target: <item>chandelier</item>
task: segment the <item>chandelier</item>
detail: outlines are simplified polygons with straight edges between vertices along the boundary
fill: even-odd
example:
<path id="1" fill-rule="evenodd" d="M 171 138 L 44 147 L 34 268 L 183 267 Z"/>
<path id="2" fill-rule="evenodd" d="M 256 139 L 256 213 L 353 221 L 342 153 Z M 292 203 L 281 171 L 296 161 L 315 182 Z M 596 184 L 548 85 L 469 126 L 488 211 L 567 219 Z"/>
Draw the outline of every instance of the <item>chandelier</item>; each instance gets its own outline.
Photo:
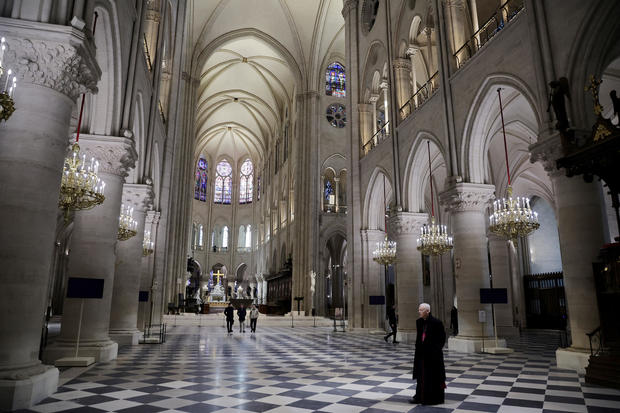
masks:
<path id="1" fill-rule="evenodd" d="M 383 265 L 389 265 L 393 264 L 396 259 L 396 241 L 389 241 L 387 236 L 387 234 L 382 242 L 377 242 L 375 251 L 373 251 L 373 260 Z"/>
<path id="2" fill-rule="evenodd" d="M 61 183 L 59 207 L 65 211 L 65 219 L 67 219 L 69 210 L 86 210 L 102 203 L 105 199 L 104 195 L 105 183 L 98 176 L 99 163 L 92 157 L 88 166 L 86 162 L 86 156 L 83 154 L 80 158 L 80 148 L 77 142 L 80 133 L 76 139 L 76 143 L 72 147 L 72 153 L 65 161 Z"/>
<path id="3" fill-rule="evenodd" d="M 70 210 L 87 210 L 104 202 L 105 198 L 104 194 L 105 182 L 98 177 L 99 162 L 94 157 L 90 159 L 90 165 L 86 166 L 86 157 L 84 154 L 80 157 L 79 138 L 82 120 L 85 101 L 85 94 L 82 94 L 81 104 L 80 109 L 75 142 L 72 147 L 71 155 L 65 159 L 60 192 L 59 207 L 65 211 L 65 221 L 68 221 L 69 213 Z M 93 36 L 95 29 L 98 15 L 95 11 L 95 16 L 93 30 Z"/>
<path id="4" fill-rule="evenodd" d="M 417 240 L 417 248 L 423 255 L 436 256 L 443 254 L 453 248 L 453 242 L 452 237 L 448 235 L 447 226 L 436 224 L 434 213 L 434 206 L 433 187 L 432 172 L 430 152 L 430 141 L 427 141 L 427 147 L 428 151 L 431 198 L 431 220 L 430 225 L 423 225 L 421 228 L 421 232 L 420 236 Z"/>
<path id="5" fill-rule="evenodd" d="M 396 249 L 397 243 L 394 241 L 389 241 L 387 233 L 387 212 L 384 216 L 385 237 L 383 241 L 376 244 L 376 248 L 373 252 L 373 260 L 380 264 L 387 266 L 393 264 L 396 259 Z M 385 194 L 385 175 L 383 178 L 383 188 L 384 208 L 384 212 L 387 208 L 385 202 L 386 195 Z"/>
<path id="6" fill-rule="evenodd" d="M 5 75 L 5 69 L 2 64 L 4 53 L 6 49 L 6 41 L 3 36 L 0 40 L 0 85 L 4 85 L 0 92 L 0 121 L 7 121 L 15 110 L 13 97 L 17 84 L 17 78 L 11 74 L 13 74 L 12 70 L 8 69 Z M 1 82 L 4 76 L 4 83 Z"/>
<path id="7" fill-rule="evenodd" d="M 121 207 L 121 212 L 119 218 L 118 238 L 121 242 L 129 239 L 137 234 L 137 221 L 133 219 L 133 208 L 129 207 L 125 208 L 124 203 Z"/>
<path id="8" fill-rule="evenodd" d="M 148 230 L 146 230 L 144 235 L 143 244 L 143 256 L 145 257 L 151 255 L 154 251 L 154 243 L 151 239 L 151 232 Z"/>
<path id="9" fill-rule="evenodd" d="M 498 94 L 504 142 L 505 156 L 508 182 L 507 193 L 507 197 L 494 201 L 493 208 L 493 212 L 489 218 L 489 230 L 499 236 L 505 238 L 514 242 L 520 237 L 526 236 L 539 228 L 538 213 L 531 211 L 529 199 L 525 197 L 519 197 L 513 198 L 509 165 L 505 130 L 501 97 L 501 88 L 497 89 Z"/>

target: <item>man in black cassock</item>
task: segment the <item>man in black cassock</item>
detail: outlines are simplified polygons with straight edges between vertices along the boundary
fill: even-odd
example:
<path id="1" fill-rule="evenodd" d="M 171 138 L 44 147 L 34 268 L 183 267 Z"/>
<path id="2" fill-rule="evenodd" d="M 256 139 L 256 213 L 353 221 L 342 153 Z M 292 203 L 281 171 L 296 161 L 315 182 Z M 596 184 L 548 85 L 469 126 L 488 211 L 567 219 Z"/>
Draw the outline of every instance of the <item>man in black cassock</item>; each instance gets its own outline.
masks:
<path id="1" fill-rule="evenodd" d="M 445 331 L 442 322 L 430 314 L 430 304 L 424 303 L 419 306 L 418 310 L 420 318 L 416 320 L 417 333 L 415 353 L 414 357 L 413 380 L 417 380 L 416 393 L 414 397 L 410 399 L 410 403 L 419 403 L 427 405 L 438 404 L 444 403 L 445 387 L 445 370 L 443 356 L 443 347 L 445 343 Z"/>

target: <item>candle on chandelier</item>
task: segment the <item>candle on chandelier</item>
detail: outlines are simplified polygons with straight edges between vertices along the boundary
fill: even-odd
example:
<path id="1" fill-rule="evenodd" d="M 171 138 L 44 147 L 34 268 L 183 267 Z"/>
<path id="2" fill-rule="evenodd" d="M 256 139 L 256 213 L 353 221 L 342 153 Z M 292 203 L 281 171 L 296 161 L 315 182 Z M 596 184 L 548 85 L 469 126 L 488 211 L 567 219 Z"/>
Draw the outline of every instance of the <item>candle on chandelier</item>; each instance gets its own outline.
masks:
<path id="1" fill-rule="evenodd" d="M 8 85 L 10 78 L 11 73 L 12 75 L 12 71 L 10 68 L 7 73 L 7 78 L 6 76 L 5 84 L 3 90 L 3 92 L 6 92 L 8 87 Z"/>

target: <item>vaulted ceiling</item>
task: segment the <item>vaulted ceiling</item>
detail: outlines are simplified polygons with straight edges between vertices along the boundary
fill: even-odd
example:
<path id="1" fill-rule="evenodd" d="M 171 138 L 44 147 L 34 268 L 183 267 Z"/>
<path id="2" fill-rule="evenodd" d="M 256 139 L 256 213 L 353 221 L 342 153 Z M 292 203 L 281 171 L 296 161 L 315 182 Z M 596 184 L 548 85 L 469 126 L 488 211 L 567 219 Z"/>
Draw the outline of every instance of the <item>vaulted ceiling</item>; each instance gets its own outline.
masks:
<path id="1" fill-rule="evenodd" d="M 278 134 L 286 112 L 292 110 L 295 93 L 306 90 L 316 90 L 322 86 L 320 72 L 331 58 L 344 58 L 344 21 L 341 13 L 343 0 L 192 0 L 189 5 L 190 21 L 190 40 L 193 47 L 192 63 L 194 76 L 200 79 L 196 120 L 197 152 L 207 154 L 214 160 L 227 155 L 235 161 L 249 155 L 256 161 L 263 159 Z"/>

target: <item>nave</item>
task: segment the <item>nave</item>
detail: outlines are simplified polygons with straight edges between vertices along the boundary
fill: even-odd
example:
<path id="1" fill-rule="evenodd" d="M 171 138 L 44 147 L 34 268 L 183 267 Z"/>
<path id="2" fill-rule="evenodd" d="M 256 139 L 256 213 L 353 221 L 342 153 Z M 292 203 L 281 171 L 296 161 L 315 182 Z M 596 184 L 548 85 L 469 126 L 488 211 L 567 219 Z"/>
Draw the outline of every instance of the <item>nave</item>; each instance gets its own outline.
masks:
<path id="1" fill-rule="evenodd" d="M 560 342 L 555 334 L 526 332 L 508 344 L 517 350 L 510 355 L 468 354 L 445 351 L 447 380 L 446 403 L 438 406 L 414 406 L 407 402 L 415 391 L 415 384 L 411 379 L 413 345 L 385 343 L 380 335 L 335 332 L 329 327 L 262 327 L 259 322 L 257 334 L 239 333 L 237 323 L 231 336 L 220 326 L 201 327 L 182 325 L 170 328 L 167 341 L 162 345 L 146 345 L 122 347 L 116 360 L 95 365 L 72 380 L 62 380 L 78 370 L 66 370 L 61 373 L 61 382 L 57 392 L 26 412 L 243 412 L 444 412 L 551 413 L 555 412 L 612 413 L 620 410 L 620 391 L 586 384 L 583 375 L 556 367 L 554 353 Z"/>

